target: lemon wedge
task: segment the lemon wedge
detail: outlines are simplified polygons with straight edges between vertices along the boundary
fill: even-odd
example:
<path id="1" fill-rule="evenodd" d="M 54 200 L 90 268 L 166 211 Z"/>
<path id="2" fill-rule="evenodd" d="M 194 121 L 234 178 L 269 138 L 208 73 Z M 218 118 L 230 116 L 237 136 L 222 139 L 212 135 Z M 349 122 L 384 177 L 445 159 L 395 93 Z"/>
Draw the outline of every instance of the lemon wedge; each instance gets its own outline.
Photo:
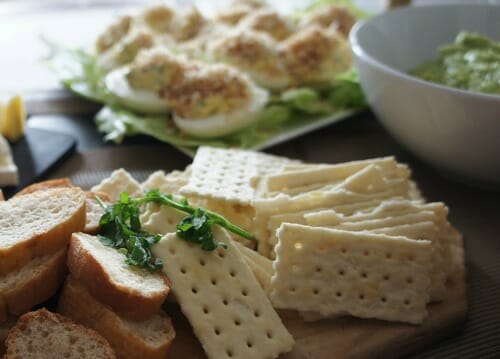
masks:
<path id="1" fill-rule="evenodd" d="M 25 123 L 26 115 L 23 101 L 21 95 L 16 95 L 4 106 L 0 105 L 0 133 L 11 142 L 15 142 L 23 136 L 25 128 Z"/>

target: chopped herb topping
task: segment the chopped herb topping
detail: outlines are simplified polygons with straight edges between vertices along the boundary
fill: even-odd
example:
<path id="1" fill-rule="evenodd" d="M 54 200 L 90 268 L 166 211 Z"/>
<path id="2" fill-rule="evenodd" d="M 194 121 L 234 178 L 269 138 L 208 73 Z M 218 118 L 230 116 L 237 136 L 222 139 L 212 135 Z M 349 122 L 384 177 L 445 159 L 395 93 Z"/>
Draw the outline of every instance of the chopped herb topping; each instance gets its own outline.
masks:
<path id="1" fill-rule="evenodd" d="M 137 266 L 144 269 L 157 270 L 162 268 L 162 262 L 152 256 L 151 247 L 161 239 L 162 235 L 149 233 L 142 228 L 140 221 L 140 205 L 147 203 L 156 203 L 174 208 L 188 214 L 177 226 L 176 234 L 180 239 L 200 245 L 203 250 L 212 251 L 219 247 L 226 247 L 224 243 L 214 241 L 212 225 L 216 224 L 247 239 L 253 239 L 252 235 L 229 221 L 220 215 L 206 209 L 192 207 L 185 198 L 177 202 L 172 195 L 163 193 L 157 190 L 149 190 L 143 198 L 133 199 L 124 191 L 120 196 L 119 201 L 113 204 L 106 204 L 100 198 L 96 198 L 105 211 L 100 220 L 100 232 L 98 237 L 104 245 L 116 248 L 125 255 L 127 264 Z"/>

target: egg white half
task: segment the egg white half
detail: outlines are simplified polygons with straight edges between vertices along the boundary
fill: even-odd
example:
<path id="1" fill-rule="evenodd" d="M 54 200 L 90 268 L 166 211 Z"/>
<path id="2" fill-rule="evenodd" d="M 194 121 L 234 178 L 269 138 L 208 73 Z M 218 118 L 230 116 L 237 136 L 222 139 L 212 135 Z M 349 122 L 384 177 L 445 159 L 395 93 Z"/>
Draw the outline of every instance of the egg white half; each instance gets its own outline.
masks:
<path id="1" fill-rule="evenodd" d="M 223 136 L 235 132 L 248 126 L 258 119 L 258 115 L 268 101 L 269 95 L 267 91 L 252 85 L 251 94 L 251 99 L 247 106 L 240 108 L 224 114 L 215 115 L 205 118 L 187 119 L 177 116 L 174 112 L 173 119 L 178 128 L 186 133 L 196 137 L 205 138 L 213 138 Z"/>
<path id="2" fill-rule="evenodd" d="M 105 78 L 105 85 L 108 90 L 115 98 L 119 103 L 126 107 L 139 112 L 150 114 L 164 114 L 169 112 L 169 108 L 168 101 L 160 96 L 155 92 L 151 90 L 141 89 L 135 89 L 131 87 L 126 77 L 128 71 L 128 67 L 124 67 L 111 71 Z"/>

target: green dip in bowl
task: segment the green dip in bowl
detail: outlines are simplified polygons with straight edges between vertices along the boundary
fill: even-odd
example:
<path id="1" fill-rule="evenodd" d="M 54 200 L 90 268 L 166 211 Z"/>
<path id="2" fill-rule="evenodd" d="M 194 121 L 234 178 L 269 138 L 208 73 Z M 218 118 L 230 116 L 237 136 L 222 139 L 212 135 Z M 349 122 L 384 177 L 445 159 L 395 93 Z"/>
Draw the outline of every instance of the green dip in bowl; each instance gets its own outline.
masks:
<path id="1" fill-rule="evenodd" d="M 490 39 L 477 33 L 467 32 L 464 31 L 459 33 L 453 44 L 442 46 L 439 50 L 439 59 L 426 63 L 414 69 L 410 73 L 425 80 L 461 89 L 492 94 L 500 94 L 500 43 L 497 43 Z"/>

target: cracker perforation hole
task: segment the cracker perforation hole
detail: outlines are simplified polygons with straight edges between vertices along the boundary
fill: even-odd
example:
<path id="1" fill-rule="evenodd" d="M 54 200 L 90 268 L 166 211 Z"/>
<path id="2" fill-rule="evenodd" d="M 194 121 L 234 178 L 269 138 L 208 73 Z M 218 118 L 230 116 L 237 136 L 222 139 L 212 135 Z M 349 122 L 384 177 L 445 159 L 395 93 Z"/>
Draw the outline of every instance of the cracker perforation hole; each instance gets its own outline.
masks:
<path id="1" fill-rule="evenodd" d="M 385 274 L 383 277 L 384 280 L 387 281 L 391 278 L 390 277 L 388 274 Z"/>
<path id="2" fill-rule="evenodd" d="M 409 306 L 411 302 L 410 301 L 409 299 L 405 299 L 404 301 L 404 305 Z"/>
<path id="3" fill-rule="evenodd" d="M 415 255 L 413 254 L 409 254 L 408 257 L 409 260 L 411 261 L 415 260 Z"/>
<path id="4" fill-rule="evenodd" d="M 391 259 L 392 257 L 392 253 L 388 252 L 385 254 L 385 255 L 387 259 Z"/>
<path id="5" fill-rule="evenodd" d="M 341 270 L 338 271 L 338 274 L 342 276 L 345 274 L 345 271 L 341 269 Z"/>
<path id="6" fill-rule="evenodd" d="M 412 277 L 408 277 L 406 280 L 406 281 L 408 284 L 412 284 L 413 282 L 413 278 Z"/>
<path id="7" fill-rule="evenodd" d="M 229 303 L 229 302 L 227 298 L 224 298 L 222 301 L 222 302 L 226 307 Z"/>
<path id="8" fill-rule="evenodd" d="M 344 247 L 341 248 L 341 253 L 347 253 L 347 249 Z"/>
<path id="9" fill-rule="evenodd" d="M 248 348 L 252 348 L 253 346 L 253 342 L 251 340 L 247 340 L 246 344 Z"/>
<path id="10" fill-rule="evenodd" d="M 185 267 L 181 267 L 180 270 L 180 271 L 182 274 L 186 274 L 187 272 L 186 268 Z"/>
<path id="11" fill-rule="evenodd" d="M 342 292 L 338 291 L 336 293 L 336 297 L 340 298 L 341 296 L 342 298 Z"/>
<path id="12" fill-rule="evenodd" d="M 387 298 L 384 296 L 380 298 L 381 302 L 386 303 L 387 302 Z"/>
<path id="13" fill-rule="evenodd" d="M 198 293 L 198 289 L 196 287 L 192 287 L 191 290 L 193 294 L 197 294 Z"/>
<path id="14" fill-rule="evenodd" d="M 359 297 L 360 300 L 364 300 L 365 297 L 364 294 L 360 293 L 358 297 Z"/>
<path id="15" fill-rule="evenodd" d="M 209 311 L 208 307 L 204 306 L 206 307 L 203 307 L 203 312 L 204 314 L 208 314 L 209 312 Z"/>
<path id="16" fill-rule="evenodd" d="M 318 288 L 314 288 L 313 290 L 313 294 L 316 295 L 318 295 L 320 291 L 319 290 Z"/>
<path id="17" fill-rule="evenodd" d="M 211 284 L 215 286 L 216 284 L 217 286 L 217 279 L 213 278 L 211 280 Z"/>
<path id="18" fill-rule="evenodd" d="M 201 266 L 205 266 L 205 263 L 204 259 L 200 259 L 199 263 Z"/>
<path id="19" fill-rule="evenodd" d="M 229 273 L 231 277 L 235 277 L 236 275 L 236 273 L 234 269 L 231 269 Z"/>
<path id="20" fill-rule="evenodd" d="M 233 357 L 233 351 L 231 349 L 227 349 L 226 353 L 228 356 L 229 357 Z"/>
<path id="21" fill-rule="evenodd" d="M 241 324 L 241 322 L 239 318 L 235 318 L 234 320 L 234 324 L 237 326 L 240 326 Z"/>
<path id="22" fill-rule="evenodd" d="M 242 295 L 246 297 L 247 295 L 248 297 L 248 290 L 244 288 L 243 288 L 241 292 Z"/>
<path id="23" fill-rule="evenodd" d="M 272 339 L 273 337 L 273 332 L 271 330 L 267 330 L 266 333 L 266 335 L 268 339 Z"/>
<path id="24" fill-rule="evenodd" d="M 254 310 L 254 316 L 257 318 L 259 318 L 261 315 L 259 310 Z"/>
<path id="25" fill-rule="evenodd" d="M 176 249 L 172 246 L 170 247 L 169 248 L 169 252 L 171 255 L 175 255 L 176 253 Z"/>
<path id="26" fill-rule="evenodd" d="M 367 278 L 367 276 L 368 276 L 366 272 L 362 271 L 364 272 L 361 272 L 361 277 L 363 278 Z"/>
<path id="27" fill-rule="evenodd" d="M 217 253 L 220 258 L 224 258 L 225 256 L 225 254 L 223 250 L 219 250 L 218 253 Z"/>
<path id="28" fill-rule="evenodd" d="M 221 332 L 220 328 L 216 327 L 215 326 L 214 331 L 215 335 L 219 336 L 221 333 Z"/>
<path id="29" fill-rule="evenodd" d="M 315 268 L 315 272 L 317 273 L 321 273 L 322 272 L 322 268 L 318 266 L 318 267 Z"/>
<path id="30" fill-rule="evenodd" d="M 291 292 L 295 292 L 296 290 L 295 285 L 294 287 L 293 285 L 289 287 L 289 291 Z"/>

